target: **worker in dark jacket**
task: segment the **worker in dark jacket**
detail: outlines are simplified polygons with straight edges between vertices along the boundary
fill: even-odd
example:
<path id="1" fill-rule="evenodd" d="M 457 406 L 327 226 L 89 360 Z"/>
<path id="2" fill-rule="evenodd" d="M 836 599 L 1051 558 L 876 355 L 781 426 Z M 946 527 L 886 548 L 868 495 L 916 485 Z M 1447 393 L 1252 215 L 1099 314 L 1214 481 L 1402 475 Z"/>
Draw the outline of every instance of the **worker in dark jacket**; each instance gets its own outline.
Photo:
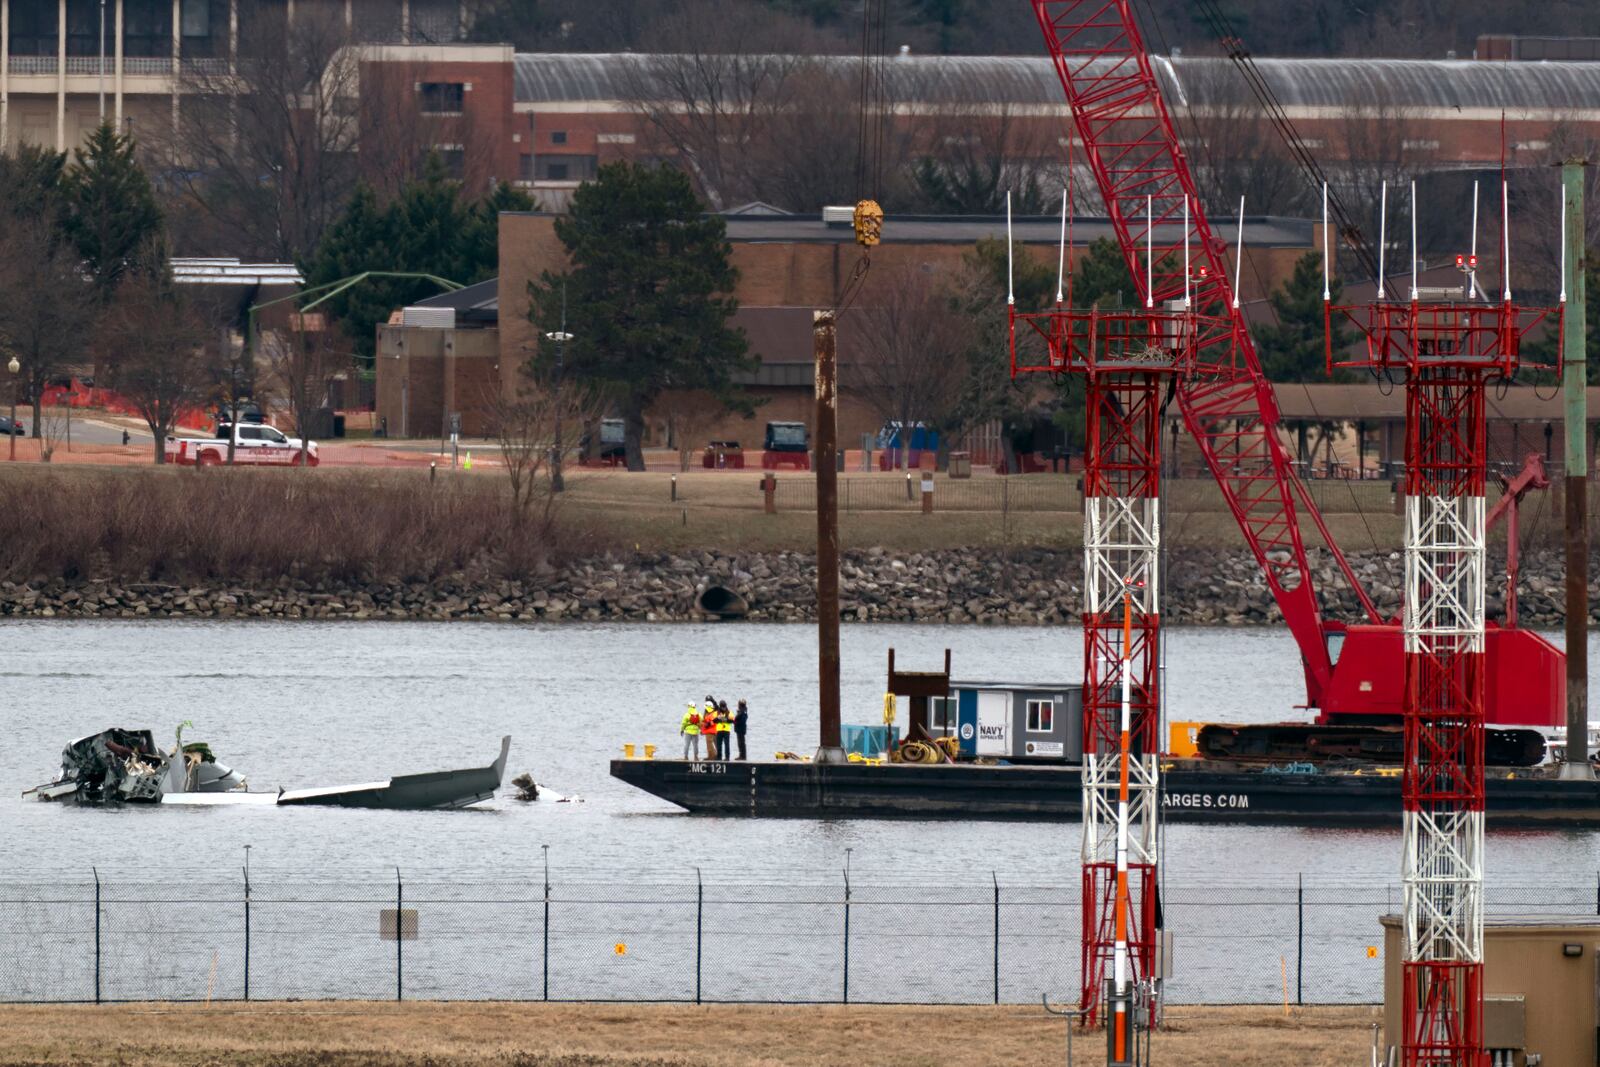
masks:
<path id="1" fill-rule="evenodd" d="M 722 761 L 726 761 L 730 758 L 732 722 L 732 717 L 725 701 L 719 704 L 717 719 L 717 758 Z"/>
<path id="2" fill-rule="evenodd" d="M 747 759 L 746 744 L 746 735 L 748 714 L 746 701 L 741 699 L 738 703 L 737 710 L 733 720 L 733 731 L 737 739 L 738 752 L 737 759 L 743 761 Z"/>

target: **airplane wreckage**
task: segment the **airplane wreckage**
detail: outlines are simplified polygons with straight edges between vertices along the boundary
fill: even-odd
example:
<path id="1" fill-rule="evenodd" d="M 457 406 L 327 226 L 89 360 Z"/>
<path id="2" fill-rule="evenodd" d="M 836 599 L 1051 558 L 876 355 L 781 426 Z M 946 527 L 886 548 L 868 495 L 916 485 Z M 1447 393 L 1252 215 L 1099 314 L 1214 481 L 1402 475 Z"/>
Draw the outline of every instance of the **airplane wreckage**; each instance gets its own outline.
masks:
<path id="1" fill-rule="evenodd" d="M 380 781 L 328 787 L 250 791 L 244 776 L 216 759 L 205 742 L 183 743 L 181 726 L 172 751 L 161 751 L 149 730 L 113 728 L 68 743 L 62 754 L 62 774 L 52 782 L 24 792 L 24 797 L 94 806 L 146 805 L 189 806 L 261 805 L 265 806 L 318 805 L 400 810 L 460 808 L 491 799 L 501 783 L 510 748 L 510 736 L 502 737 L 499 756 L 485 768 L 398 775 Z"/>

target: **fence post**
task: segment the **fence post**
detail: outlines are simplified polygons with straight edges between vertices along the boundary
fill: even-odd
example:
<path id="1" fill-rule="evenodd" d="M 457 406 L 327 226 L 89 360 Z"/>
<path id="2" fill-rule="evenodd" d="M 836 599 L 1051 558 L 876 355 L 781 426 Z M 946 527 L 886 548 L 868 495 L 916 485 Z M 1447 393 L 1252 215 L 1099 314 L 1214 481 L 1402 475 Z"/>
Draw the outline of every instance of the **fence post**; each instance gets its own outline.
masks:
<path id="1" fill-rule="evenodd" d="M 848 869 L 844 874 L 844 929 L 842 985 L 842 1003 L 849 1004 L 849 990 L 850 910 L 851 892 Z"/>
<path id="2" fill-rule="evenodd" d="M 703 882 L 700 868 L 697 867 L 697 906 L 695 960 L 695 1004 L 701 1004 L 701 998 L 703 929 Z"/>
<path id="3" fill-rule="evenodd" d="M 244 925 L 243 980 L 243 999 L 248 1002 L 250 998 L 251 921 L 251 888 L 249 878 L 248 865 L 244 870 Z"/>
<path id="4" fill-rule="evenodd" d="M 395 916 L 396 952 L 396 1002 L 403 1000 L 403 947 L 404 939 L 403 932 L 404 928 L 403 915 L 403 886 L 400 869 L 396 866 L 396 912 Z"/>
<path id="5" fill-rule="evenodd" d="M 102 1000 L 102 951 L 101 928 L 101 885 L 97 868 L 92 868 L 95 881 L 94 961 L 94 999 L 96 1004 L 100 1004 Z"/>
<path id="6" fill-rule="evenodd" d="M 548 860 L 548 845 L 542 846 L 544 853 L 544 895 L 542 931 L 543 941 L 542 957 L 543 979 L 542 1000 L 549 1002 L 549 946 L 551 895 Z"/>
<path id="7" fill-rule="evenodd" d="M 1000 1002 L 1000 893 L 996 873 L 991 871 L 994 904 L 993 915 L 993 978 L 994 1002 L 997 1006 Z"/>
<path id="8" fill-rule="evenodd" d="M 1297 1005 L 1303 1006 L 1303 974 L 1304 952 L 1304 881 L 1303 872 L 1298 876 L 1297 893 L 1297 955 L 1296 1000 Z"/>

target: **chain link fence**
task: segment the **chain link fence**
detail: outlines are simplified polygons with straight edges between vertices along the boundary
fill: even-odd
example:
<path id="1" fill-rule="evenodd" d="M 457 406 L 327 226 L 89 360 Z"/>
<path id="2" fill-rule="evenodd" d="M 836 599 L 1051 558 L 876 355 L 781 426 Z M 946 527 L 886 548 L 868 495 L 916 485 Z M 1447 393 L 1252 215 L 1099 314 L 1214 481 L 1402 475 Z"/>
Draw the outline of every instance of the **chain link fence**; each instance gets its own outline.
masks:
<path id="1" fill-rule="evenodd" d="M 493 1000 L 815 1003 L 1028 1003 L 1076 998 L 1079 981 L 1079 903 L 1076 877 L 1057 884 L 1011 883 L 995 874 L 974 880 L 911 882 L 865 876 L 723 880 L 686 873 L 619 879 L 614 875 L 535 873 L 525 880 L 471 881 L 433 873 L 328 879 L 256 871 L 246 878 L 174 870 L 160 880 L 94 877 L 50 883 L 0 883 L 0 1002 L 68 1002 L 242 1000 Z M 1162 900 L 1166 923 L 1176 940 L 1174 973 L 1165 986 L 1168 1002 L 1185 1004 L 1374 1003 L 1382 998 L 1381 916 L 1400 910 L 1398 886 L 1306 881 L 1292 884 L 1187 886 Z M 1600 912 L 1600 883 L 1491 888 L 1488 914 L 1594 915 Z"/>

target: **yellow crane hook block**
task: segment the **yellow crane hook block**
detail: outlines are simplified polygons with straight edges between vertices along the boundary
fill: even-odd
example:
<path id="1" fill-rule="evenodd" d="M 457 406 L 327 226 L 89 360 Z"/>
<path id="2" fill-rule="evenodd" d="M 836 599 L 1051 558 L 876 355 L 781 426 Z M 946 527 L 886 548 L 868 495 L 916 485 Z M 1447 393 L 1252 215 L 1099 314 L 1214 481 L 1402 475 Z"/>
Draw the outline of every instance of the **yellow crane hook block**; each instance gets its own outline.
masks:
<path id="1" fill-rule="evenodd" d="M 863 247 L 868 248 L 874 247 L 880 243 L 884 216 L 883 210 L 876 201 L 865 199 L 858 202 L 853 213 L 853 225 L 856 242 Z"/>

